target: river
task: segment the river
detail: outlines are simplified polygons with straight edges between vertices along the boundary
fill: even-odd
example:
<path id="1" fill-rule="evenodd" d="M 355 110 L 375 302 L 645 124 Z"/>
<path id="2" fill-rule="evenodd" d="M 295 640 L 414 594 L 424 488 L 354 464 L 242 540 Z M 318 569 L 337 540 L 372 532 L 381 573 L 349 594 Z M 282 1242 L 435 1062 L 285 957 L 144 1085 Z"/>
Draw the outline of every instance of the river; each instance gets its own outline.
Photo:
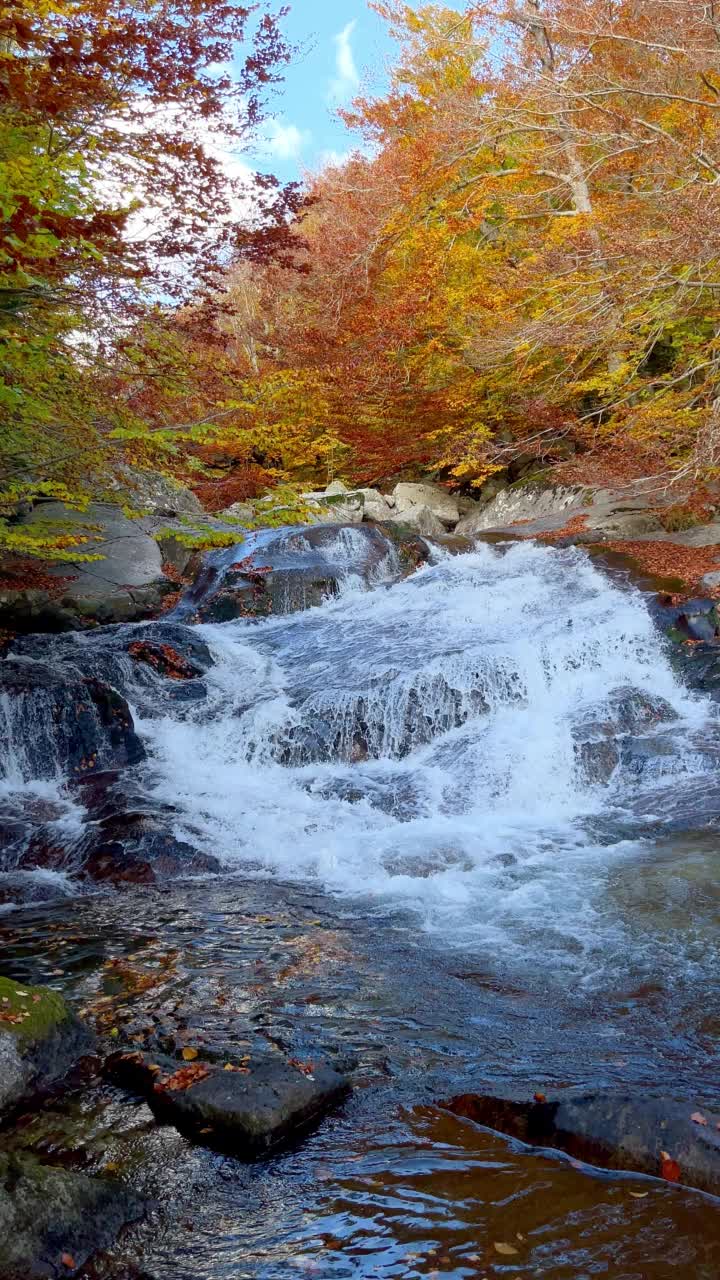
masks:
<path id="1" fill-rule="evenodd" d="M 83 1005 L 107 989 L 107 961 L 175 953 L 165 1013 L 195 1034 L 210 1043 L 263 1039 L 301 1056 L 315 1049 L 351 1050 L 359 1056 L 358 1088 L 346 1108 L 297 1150 L 251 1167 L 191 1146 L 107 1084 L 34 1120 L 19 1141 L 100 1168 L 108 1152 L 159 1205 L 121 1248 L 140 1270 L 121 1273 L 114 1253 L 107 1275 L 146 1274 L 157 1280 L 278 1280 L 294 1274 L 410 1280 L 425 1276 L 649 1280 L 678 1275 L 708 1280 L 720 1274 L 717 1204 L 699 1194 L 625 1175 L 600 1174 L 494 1134 L 436 1106 L 454 1093 L 512 1082 L 532 1090 L 618 1086 L 719 1103 L 718 844 L 720 726 L 715 705 L 683 685 L 641 591 L 576 548 L 556 549 L 527 541 L 445 554 L 399 582 L 389 559 L 368 588 L 349 570 L 338 597 L 299 613 L 198 627 L 214 658 L 203 699 L 165 702 L 127 666 L 125 689 L 149 758 L 133 769 L 137 784 L 158 809 L 172 805 L 174 833 L 221 859 L 223 875 L 113 894 L 78 894 L 72 868 L 44 874 L 65 897 L 0 917 L 4 962 L 24 981 L 50 982 Z M 61 778 L 23 776 L 17 744 L 4 784 L 6 796 L 61 806 L 55 820 L 69 833 L 84 817 Z M 79 668 L 92 667 L 93 634 L 70 638 Z M 127 1007 L 141 1022 L 148 1007 L 140 994 Z"/>

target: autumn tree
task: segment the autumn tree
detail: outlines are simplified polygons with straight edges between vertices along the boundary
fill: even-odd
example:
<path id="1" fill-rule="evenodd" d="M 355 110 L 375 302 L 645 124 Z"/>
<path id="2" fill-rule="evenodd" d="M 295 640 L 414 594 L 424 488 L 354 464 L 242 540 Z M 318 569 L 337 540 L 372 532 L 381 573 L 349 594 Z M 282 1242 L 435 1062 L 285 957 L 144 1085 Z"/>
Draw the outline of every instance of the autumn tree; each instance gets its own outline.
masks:
<path id="1" fill-rule="evenodd" d="M 0 380 L 2 511 L 9 514 L 21 498 L 49 492 L 80 500 L 88 496 L 87 476 L 100 488 L 116 453 L 112 435 L 124 427 L 124 397 L 117 394 L 117 371 L 132 386 L 129 349 L 118 352 L 118 339 L 157 307 L 214 285 L 219 271 L 239 252 L 260 259 L 283 245 L 298 192 L 265 177 L 248 183 L 228 169 L 217 138 L 231 151 L 241 146 L 262 118 L 268 91 L 277 81 L 290 52 L 270 10 L 215 0 L 35 0 L 4 5 L 0 20 L 0 333 L 3 355 Z M 13 543 L 12 531 L 5 526 L 5 542 Z"/>

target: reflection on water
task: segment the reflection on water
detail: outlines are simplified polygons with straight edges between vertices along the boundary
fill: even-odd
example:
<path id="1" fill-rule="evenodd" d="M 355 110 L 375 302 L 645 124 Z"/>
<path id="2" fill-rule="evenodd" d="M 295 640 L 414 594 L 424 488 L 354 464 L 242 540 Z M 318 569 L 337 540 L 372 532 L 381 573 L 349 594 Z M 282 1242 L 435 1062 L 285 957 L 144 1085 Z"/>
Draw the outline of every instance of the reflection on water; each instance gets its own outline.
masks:
<path id="1" fill-rule="evenodd" d="M 273 1043 L 292 1055 L 353 1050 L 359 1056 L 358 1088 L 346 1107 L 298 1149 L 250 1167 L 188 1144 L 174 1129 L 157 1127 L 145 1105 L 100 1081 L 49 1107 L 6 1141 L 34 1148 L 46 1158 L 98 1173 L 110 1164 L 154 1202 L 148 1221 L 131 1230 L 95 1274 L 117 1280 L 285 1280 L 296 1275 L 330 1280 L 501 1277 L 577 1280 L 601 1275 L 612 1280 L 715 1280 L 720 1273 L 720 1212 L 710 1198 L 642 1178 L 590 1172 L 556 1153 L 541 1155 L 440 1110 L 438 1098 L 510 1078 L 527 1091 L 571 1084 L 621 1084 L 718 1100 L 717 1047 L 720 1022 L 717 992 L 689 984 L 628 982 L 603 994 L 572 987 L 548 991 L 542 972 L 504 975 L 500 959 L 432 946 L 411 918 L 351 911 L 315 892 L 277 884 L 210 881 L 155 891 L 144 889 L 6 917 L 0 923 L 0 945 L 13 974 L 28 981 L 47 981 L 88 1008 L 110 993 L 121 1034 L 152 1046 L 190 1043 L 207 1049 Z M 158 981 L 145 991 L 124 987 L 120 960 Z M 707 1021 L 715 1000 L 715 1030 Z"/>

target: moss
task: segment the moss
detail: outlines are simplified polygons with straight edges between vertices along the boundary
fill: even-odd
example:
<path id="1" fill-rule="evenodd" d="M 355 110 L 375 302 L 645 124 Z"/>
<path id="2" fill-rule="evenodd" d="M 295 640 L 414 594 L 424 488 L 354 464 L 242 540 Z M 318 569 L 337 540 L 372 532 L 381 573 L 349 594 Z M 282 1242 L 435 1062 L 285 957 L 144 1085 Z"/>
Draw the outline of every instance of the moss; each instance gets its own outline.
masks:
<path id="1" fill-rule="evenodd" d="M 59 1024 L 68 1018 L 68 1010 L 63 998 L 49 988 L 32 986 L 0 976 L 0 1031 L 13 1033 L 25 1041 L 43 1040 Z M 19 1015 L 23 1019 L 16 1022 L 12 1020 Z"/>

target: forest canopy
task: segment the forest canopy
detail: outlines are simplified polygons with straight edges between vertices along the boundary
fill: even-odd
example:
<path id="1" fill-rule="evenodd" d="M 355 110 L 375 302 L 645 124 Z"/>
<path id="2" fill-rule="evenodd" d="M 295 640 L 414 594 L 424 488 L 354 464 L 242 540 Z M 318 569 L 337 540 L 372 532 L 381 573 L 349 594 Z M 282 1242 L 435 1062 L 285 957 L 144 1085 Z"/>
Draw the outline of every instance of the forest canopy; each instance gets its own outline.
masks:
<path id="1" fill-rule="evenodd" d="M 715 476 L 720 461 L 719 336 L 720 6 L 695 0 L 493 0 L 458 10 L 385 0 L 372 6 L 388 25 L 398 52 L 383 91 L 359 97 L 344 117 L 358 144 L 349 159 L 308 177 L 302 190 L 257 177 L 250 192 L 233 191 L 206 138 L 220 130 L 241 142 L 255 129 L 290 51 L 273 14 L 211 0 L 52 2 L 6 6 L 0 25 L 0 185 L 3 213 L 0 290 L 3 507 L 6 517 L 21 499 L 56 493 L 80 504 L 112 482 L 120 463 L 153 466 L 194 485 L 211 511 L 283 484 L 325 483 L 337 474 L 360 484 L 423 471 L 472 490 L 520 456 L 594 476 L 649 475 L 692 488 Z M 239 74 L 217 73 L 239 46 L 247 52 Z"/>

